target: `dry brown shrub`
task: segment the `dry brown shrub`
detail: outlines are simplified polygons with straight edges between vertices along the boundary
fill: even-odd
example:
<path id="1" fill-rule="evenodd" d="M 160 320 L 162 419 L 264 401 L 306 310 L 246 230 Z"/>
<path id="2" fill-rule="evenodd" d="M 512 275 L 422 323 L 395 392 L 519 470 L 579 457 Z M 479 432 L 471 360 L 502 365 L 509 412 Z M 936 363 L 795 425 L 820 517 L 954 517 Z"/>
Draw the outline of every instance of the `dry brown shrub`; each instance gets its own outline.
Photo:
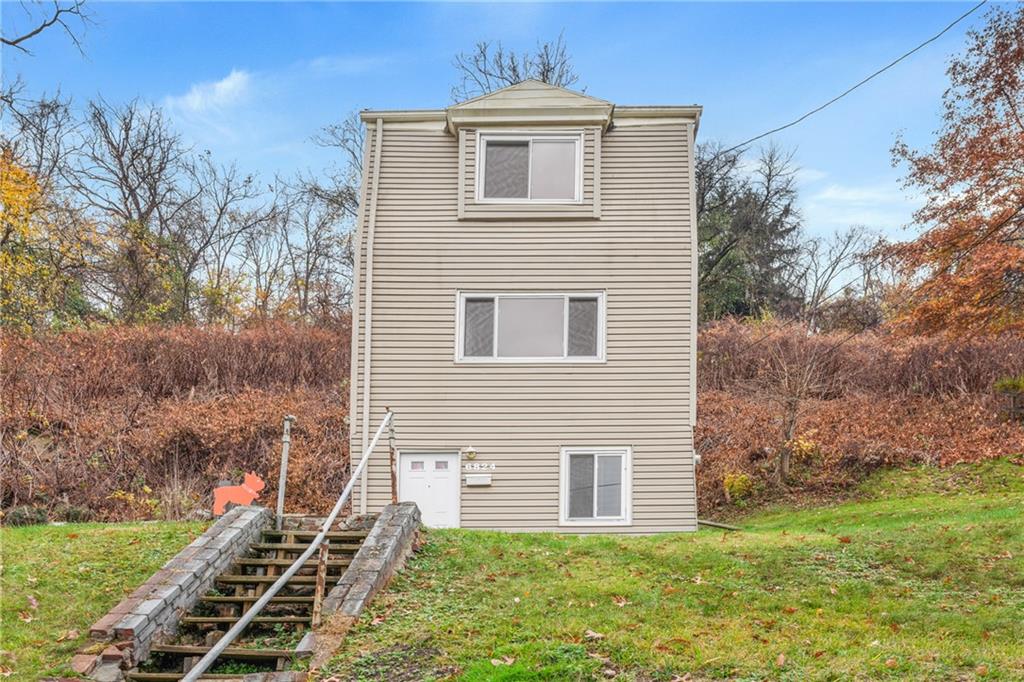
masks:
<path id="1" fill-rule="evenodd" d="M 221 480 L 239 480 L 243 471 L 253 469 L 266 479 L 265 500 L 275 495 L 282 416 L 295 413 L 288 499 L 292 510 L 314 511 L 329 507 L 345 482 L 348 460 L 346 416 L 349 330 L 344 326 L 332 329 L 277 323 L 234 332 L 216 328 L 166 327 L 113 328 L 38 338 L 2 337 L 3 412 L 0 416 L 0 503 L 5 508 L 22 504 L 46 506 L 70 505 L 88 507 L 99 518 L 178 517 L 209 506 L 210 490 Z"/>
<path id="2" fill-rule="evenodd" d="M 894 337 L 881 333 L 808 335 L 799 325 L 776 322 L 746 325 L 730 319 L 702 330 L 699 343 L 697 445 L 703 459 L 698 471 L 699 506 L 703 512 L 726 503 L 723 482 L 728 474 L 746 474 L 756 482 L 757 496 L 763 500 L 783 495 L 811 493 L 831 494 L 855 482 L 877 467 L 925 462 L 942 465 L 1024 453 L 1024 426 L 1001 417 L 1002 402 L 990 389 L 998 377 L 1020 373 L 1024 363 L 1024 338 L 1012 335 L 951 341 L 947 339 Z M 798 370 L 807 357 L 816 357 L 827 380 L 814 384 L 817 390 L 798 395 L 793 443 L 786 440 L 787 413 L 777 380 L 791 365 Z M 802 451 L 803 455 L 783 487 L 773 483 L 774 464 L 783 448 Z"/>

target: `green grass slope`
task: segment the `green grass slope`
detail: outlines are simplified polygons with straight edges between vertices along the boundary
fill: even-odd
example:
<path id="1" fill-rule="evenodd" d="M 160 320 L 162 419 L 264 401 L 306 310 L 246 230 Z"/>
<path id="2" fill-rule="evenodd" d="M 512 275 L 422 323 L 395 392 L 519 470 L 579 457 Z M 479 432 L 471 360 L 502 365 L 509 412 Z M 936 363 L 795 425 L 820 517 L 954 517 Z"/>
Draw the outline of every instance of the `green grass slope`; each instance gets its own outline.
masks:
<path id="1" fill-rule="evenodd" d="M 87 642 L 88 628 L 126 595 L 135 589 L 202 530 L 202 523 L 157 523 L 75 524 L 0 529 L 0 677 L 21 680 L 36 680 L 45 676 L 72 675 L 70 659 L 79 646 Z"/>
<path id="2" fill-rule="evenodd" d="M 429 531 L 423 548 L 365 615 L 324 673 L 325 678 L 369 680 L 555 680 L 600 679 L 675 680 L 1024 679 L 1024 467 L 1004 460 L 940 470 L 922 469 L 882 473 L 866 483 L 856 501 L 812 509 L 768 511 L 742 520 L 744 531 L 632 538 L 610 536 L 585 538 L 548 534 L 522 535 L 464 531 Z"/>

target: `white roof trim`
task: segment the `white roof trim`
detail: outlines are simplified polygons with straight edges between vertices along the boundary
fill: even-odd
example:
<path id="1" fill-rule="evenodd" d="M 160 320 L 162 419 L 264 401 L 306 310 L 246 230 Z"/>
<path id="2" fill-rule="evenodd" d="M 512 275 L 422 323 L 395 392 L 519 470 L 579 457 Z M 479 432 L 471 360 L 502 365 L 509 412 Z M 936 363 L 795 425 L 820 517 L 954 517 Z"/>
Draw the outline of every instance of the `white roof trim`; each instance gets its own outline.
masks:
<path id="1" fill-rule="evenodd" d="M 417 124 L 426 123 L 441 124 L 454 134 L 460 127 L 495 126 L 599 126 L 605 131 L 611 123 L 621 126 L 660 125 L 676 123 L 692 123 L 698 126 L 703 108 L 697 105 L 677 106 L 616 106 L 592 98 L 594 103 L 554 106 L 497 107 L 477 109 L 461 109 L 457 106 L 447 109 L 395 110 L 365 110 L 360 113 L 362 121 L 374 121 L 379 118 L 388 123 Z"/>

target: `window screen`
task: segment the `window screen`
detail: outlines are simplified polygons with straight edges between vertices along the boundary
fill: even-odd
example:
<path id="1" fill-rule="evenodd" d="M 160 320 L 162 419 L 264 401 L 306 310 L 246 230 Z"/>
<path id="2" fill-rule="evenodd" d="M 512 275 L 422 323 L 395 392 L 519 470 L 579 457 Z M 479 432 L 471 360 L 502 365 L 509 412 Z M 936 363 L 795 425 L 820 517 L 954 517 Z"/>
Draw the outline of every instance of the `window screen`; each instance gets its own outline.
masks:
<path id="1" fill-rule="evenodd" d="M 583 453 L 571 453 L 568 457 L 568 487 L 567 518 L 572 520 L 589 519 L 617 519 L 624 517 L 623 488 L 623 454 Z"/>
<path id="2" fill-rule="evenodd" d="M 593 357 L 597 355 L 598 316 L 598 300 L 594 298 L 570 298 L 568 306 L 568 355 L 575 357 Z"/>
<path id="3" fill-rule="evenodd" d="M 531 177 L 530 198 L 546 200 L 557 199 L 574 200 L 576 192 L 576 143 L 571 140 L 548 140 L 536 139 L 533 143 L 531 162 Z"/>
<path id="4" fill-rule="evenodd" d="M 488 141 L 485 146 L 484 197 L 491 198 L 528 198 L 529 172 L 529 141 Z"/>
<path id="5" fill-rule="evenodd" d="M 469 357 L 491 357 L 494 353 L 494 298 L 466 298 L 464 306 L 464 356 Z"/>
<path id="6" fill-rule="evenodd" d="M 563 325 L 564 305 L 564 297 L 500 297 L 498 305 L 498 334 L 497 357 L 563 357 L 564 329 Z"/>
<path id="7" fill-rule="evenodd" d="M 569 518 L 592 518 L 594 509 L 594 458 L 592 455 L 569 455 L 569 489 L 568 514 Z"/>

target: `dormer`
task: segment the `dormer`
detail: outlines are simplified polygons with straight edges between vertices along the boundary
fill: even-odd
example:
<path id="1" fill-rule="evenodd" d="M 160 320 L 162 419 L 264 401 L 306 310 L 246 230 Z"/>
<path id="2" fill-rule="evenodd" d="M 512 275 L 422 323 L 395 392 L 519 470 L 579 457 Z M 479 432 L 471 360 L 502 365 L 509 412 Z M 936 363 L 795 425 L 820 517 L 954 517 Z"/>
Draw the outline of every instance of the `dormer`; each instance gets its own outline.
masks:
<path id="1" fill-rule="evenodd" d="M 534 80 L 530 80 L 454 105 L 446 110 L 446 126 L 458 138 L 459 170 L 458 214 L 460 219 L 573 219 L 596 218 L 600 216 L 600 139 L 611 123 L 614 106 L 609 102 Z"/>

